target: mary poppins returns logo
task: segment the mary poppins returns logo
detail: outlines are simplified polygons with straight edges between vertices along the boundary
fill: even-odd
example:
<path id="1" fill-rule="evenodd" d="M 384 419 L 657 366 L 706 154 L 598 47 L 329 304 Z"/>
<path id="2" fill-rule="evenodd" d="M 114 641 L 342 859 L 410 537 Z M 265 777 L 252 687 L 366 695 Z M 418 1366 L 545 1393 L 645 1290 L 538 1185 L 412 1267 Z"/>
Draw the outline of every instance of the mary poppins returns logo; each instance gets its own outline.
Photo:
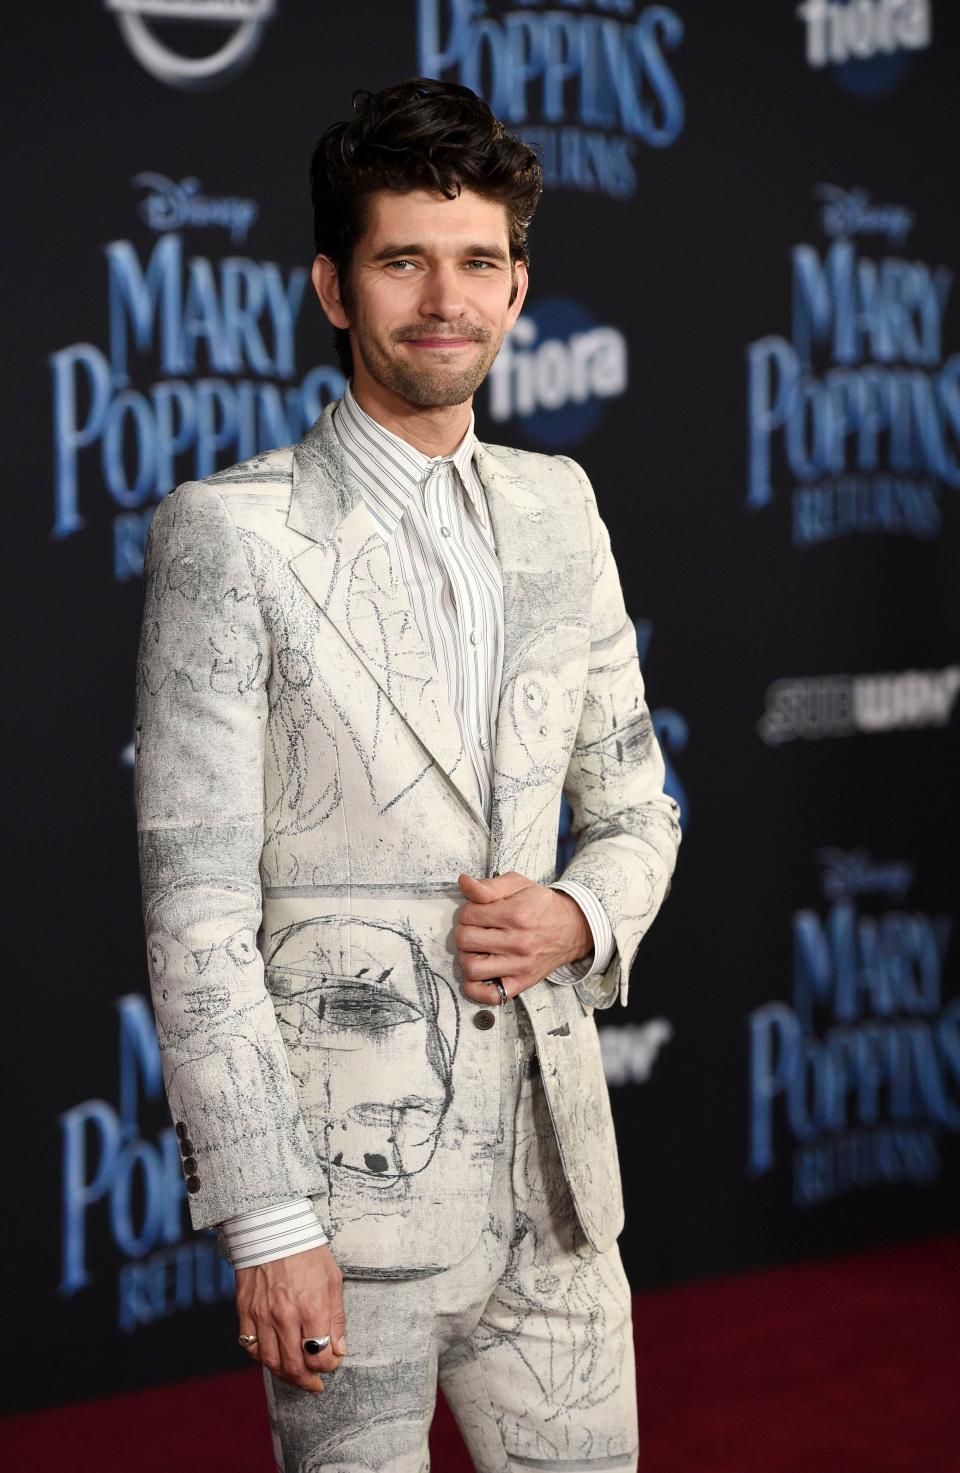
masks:
<path id="1" fill-rule="evenodd" d="M 823 245 L 801 242 L 790 249 L 792 312 L 790 337 L 772 333 L 747 347 L 747 509 L 757 514 L 788 497 L 793 546 L 803 549 L 845 537 L 880 532 L 928 540 L 941 532 L 945 497 L 960 487 L 960 352 L 950 352 L 946 343 L 946 315 L 954 278 L 948 266 L 920 259 L 907 247 L 915 216 L 906 205 L 874 202 L 866 190 L 820 186 Z"/>
<path id="2" fill-rule="evenodd" d="M 177 181 L 147 172 L 132 181 L 142 193 L 140 214 L 150 234 L 146 248 L 132 239 L 114 239 L 105 245 L 107 315 L 103 345 L 80 341 L 51 354 L 54 467 L 53 536 L 63 540 L 101 523 L 105 502 L 112 529 L 112 567 L 118 581 L 140 574 L 147 530 L 157 502 L 181 480 L 202 477 L 266 448 L 296 442 L 343 386 L 340 370 L 322 364 L 298 373 L 296 334 L 305 298 L 308 269 L 255 258 L 242 249 L 258 211 L 254 200 L 206 194 L 195 177 Z M 225 253 L 212 255 L 191 250 L 193 232 L 225 234 L 228 244 Z"/>
<path id="3" fill-rule="evenodd" d="M 598 192 L 616 200 L 634 196 L 638 175 L 638 147 L 669 148 L 682 135 L 686 102 L 675 74 L 676 55 L 684 36 L 684 24 L 674 8 L 661 4 L 639 5 L 636 0 L 512 0 L 418 0 L 417 27 L 419 69 L 423 75 L 466 85 L 486 99 L 496 116 L 537 150 L 542 160 L 545 187 Z"/>
<path id="4" fill-rule="evenodd" d="M 749 1169 L 757 1177 L 778 1169 L 785 1160 L 792 1168 L 794 1204 L 807 1209 L 860 1188 L 899 1183 L 926 1185 L 941 1175 L 941 1140 L 945 1133 L 960 1131 L 960 997 L 946 997 L 945 968 L 953 932 L 953 918 L 907 901 L 915 884 L 912 864 L 878 859 L 867 852 L 829 849 L 819 852 L 823 905 L 798 910 L 792 917 L 793 1001 L 770 1001 L 749 1014 L 750 1100 Z"/>
<path id="5" fill-rule="evenodd" d="M 60 1295 L 69 1298 L 96 1285 L 99 1292 L 105 1277 L 115 1279 L 117 1326 L 126 1333 L 201 1305 L 215 1304 L 234 1295 L 233 1267 L 219 1255 L 213 1232 L 192 1233 L 187 1213 L 180 1144 L 170 1121 L 163 1089 L 162 1068 L 153 1015 L 147 998 L 134 992 L 116 999 L 118 1027 L 118 1100 L 114 1103 L 99 1097 L 86 1099 L 61 1114 L 61 1260 Z"/>

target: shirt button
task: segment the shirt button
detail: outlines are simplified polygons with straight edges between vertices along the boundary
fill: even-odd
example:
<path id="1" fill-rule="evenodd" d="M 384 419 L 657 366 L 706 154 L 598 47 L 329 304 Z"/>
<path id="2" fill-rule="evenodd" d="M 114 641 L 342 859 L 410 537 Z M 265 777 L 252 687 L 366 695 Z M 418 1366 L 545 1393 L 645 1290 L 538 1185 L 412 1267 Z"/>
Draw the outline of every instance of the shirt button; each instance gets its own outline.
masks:
<path id="1" fill-rule="evenodd" d="M 451 530 L 448 526 L 442 525 L 440 529 L 441 533 L 444 537 L 451 537 Z"/>
<path id="2" fill-rule="evenodd" d="M 477 645 L 479 642 L 479 638 L 478 634 L 476 630 L 471 630 L 469 635 L 470 641 L 472 645 Z"/>
<path id="3" fill-rule="evenodd" d="M 495 1026 L 496 1019 L 494 1012 L 488 1009 L 482 1009 L 473 1015 L 474 1026 L 483 1031 L 489 1030 Z"/>

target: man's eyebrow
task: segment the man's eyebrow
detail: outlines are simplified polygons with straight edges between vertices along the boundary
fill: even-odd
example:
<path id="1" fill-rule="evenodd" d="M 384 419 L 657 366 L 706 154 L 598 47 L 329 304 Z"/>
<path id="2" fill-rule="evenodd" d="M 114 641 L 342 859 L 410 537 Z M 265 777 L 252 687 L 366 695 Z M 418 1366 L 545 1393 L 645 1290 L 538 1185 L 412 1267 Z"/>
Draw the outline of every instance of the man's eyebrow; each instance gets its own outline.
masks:
<path id="1" fill-rule="evenodd" d="M 430 254 L 429 250 L 421 243 L 391 244 L 387 245 L 370 258 L 374 262 L 384 261 L 395 258 Z M 464 248 L 461 253 L 465 257 L 473 258 L 480 257 L 506 262 L 508 258 L 507 252 L 497 243 L 488 243 L 472 244 Z"/>
<path id="2" fill-rule="evenodd" d="M 504 261 L 508 260 L 508 253 L 499 245 L 495 243 L 483 243 L 468 247 L 464 254 L 471 257 L 485 257 Z"/>

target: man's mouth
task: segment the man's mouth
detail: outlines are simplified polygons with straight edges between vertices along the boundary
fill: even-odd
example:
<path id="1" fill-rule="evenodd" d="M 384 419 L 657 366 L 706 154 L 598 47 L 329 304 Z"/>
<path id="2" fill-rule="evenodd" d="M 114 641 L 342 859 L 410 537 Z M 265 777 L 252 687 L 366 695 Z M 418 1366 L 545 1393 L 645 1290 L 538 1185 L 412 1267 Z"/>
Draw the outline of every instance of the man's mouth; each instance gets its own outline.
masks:
<path id="1" fill-rule="evenodd" d="M 458 349 L 471 345 L 474 339 L 466 338 L 434 337 L 424 337 L 404 340 L 409 347 L 424 349 Z"/>

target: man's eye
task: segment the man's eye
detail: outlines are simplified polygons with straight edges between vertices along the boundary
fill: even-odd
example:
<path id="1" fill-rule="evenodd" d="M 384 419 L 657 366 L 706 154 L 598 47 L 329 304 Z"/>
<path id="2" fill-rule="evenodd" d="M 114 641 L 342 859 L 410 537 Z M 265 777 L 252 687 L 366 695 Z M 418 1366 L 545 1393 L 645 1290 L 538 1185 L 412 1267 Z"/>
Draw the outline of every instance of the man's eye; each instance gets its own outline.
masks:
<path id="1" fill-rule="evenodd" d="M 414 264 L 407 260 L 399 260 L 393 261 L 387 263 L 389 267 L 402 266 L 411 266 Z"/>
<path id="2" fill-rule="evenodd" d="M 492 269 L 492 263 L 488 261 L 480 259 L 475 259 L 466 263 L 471 267 L 475 266 Z"/>

